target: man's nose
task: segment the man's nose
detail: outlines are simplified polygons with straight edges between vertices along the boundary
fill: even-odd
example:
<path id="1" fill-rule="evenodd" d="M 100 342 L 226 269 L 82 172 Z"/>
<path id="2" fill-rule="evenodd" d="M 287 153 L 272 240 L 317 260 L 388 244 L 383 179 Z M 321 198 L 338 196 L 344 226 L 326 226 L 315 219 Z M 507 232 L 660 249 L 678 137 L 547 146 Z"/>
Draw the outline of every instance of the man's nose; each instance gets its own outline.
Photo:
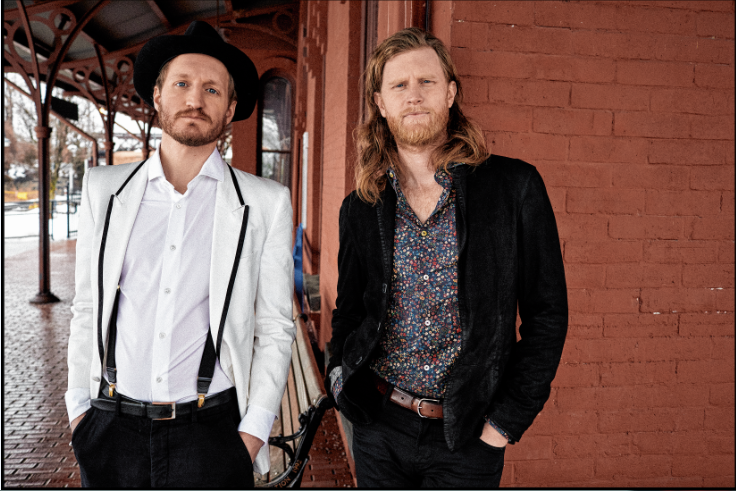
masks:
<path id="1" fill-rule="evenodd" d="M 189 107 L 196 108 L 201 108 L 203 104 L 203 94 L 201 90 L 195 89 L 187 91 L 187 97 L 186 102 Z"/>
<path id="2" fill-rule="evenodd" d="M 408 100 L 406 101 L 410 104 L 420 104 L 423 100 L 421 91 L 421 87 L 419 83 L 410 83 L 408 89 L 407 94 Z"/>

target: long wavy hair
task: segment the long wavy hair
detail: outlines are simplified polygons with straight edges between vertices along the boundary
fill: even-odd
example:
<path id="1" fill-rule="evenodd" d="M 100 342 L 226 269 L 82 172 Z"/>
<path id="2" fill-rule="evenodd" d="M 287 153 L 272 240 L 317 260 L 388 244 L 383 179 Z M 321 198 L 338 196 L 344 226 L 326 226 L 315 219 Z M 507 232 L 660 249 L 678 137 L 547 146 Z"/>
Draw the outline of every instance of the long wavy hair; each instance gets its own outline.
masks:
<path id="1" fill-rule="evenodd" d="M 392 167 L 400 177 L 402 173 L 402 166 L 398 155 L 396 143 L 386 120 L 382 115 L 374 99 L 374 93 L 380 92 L 385 64 L 396 55 L 421 48 L 430 47 L 437 53 L 447 81 L 455 81 L 457 88 L 454 102 L 450 109 L 447 127 L 447 140 L 433 151 L 431 160 L 436 169 L 442 168 L 447 170 L 448 165 L 454 162 L 460 162 L 470 165 L 478 165 L 487 159 L 488 153 L 482 131 L 464 115 L 460 107 L 463 92 L 456 68 L 445 45 L 437 38 L 427 31 L 412 27 L 398 32 L 384 41 L 374 50 L 364 73 L 364 94 L 367 105 L 366 121 L 353 132 L 357 150 L 356 177 L 356 185 L 358 196 L 367 203 L 374 204 L 380 199 L 380 193 L 385 189 L 387 168 Z"/>

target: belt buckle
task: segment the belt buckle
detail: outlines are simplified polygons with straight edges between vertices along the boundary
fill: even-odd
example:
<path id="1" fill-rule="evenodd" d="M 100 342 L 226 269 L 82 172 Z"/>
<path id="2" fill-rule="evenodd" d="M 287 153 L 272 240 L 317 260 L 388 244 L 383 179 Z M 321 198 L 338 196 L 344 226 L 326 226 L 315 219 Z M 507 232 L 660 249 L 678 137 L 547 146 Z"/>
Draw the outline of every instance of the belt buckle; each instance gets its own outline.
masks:
<path id="1" fill-rule="evenodd" d="M 419 398 L 416 411 L 418 415 L 422 418 L 429 419 L 437 419 L 439 418 L 428 416 L 424 416 L 426 415 L 421 414 L 421 406 L 423 402 L 434 402 L 439 404 L 440 401 L 436 399 L 426 398 Z"/>
<path id="2" fill-rule="evenodd" d="M 170 406 L 172 410 L 171 416 L 166 418 L 152 418 L 152 421 L 156 421 L 171 420 L 176 418 L 176 402 L 153 402 L 150 404 L 160 406 Z"/>

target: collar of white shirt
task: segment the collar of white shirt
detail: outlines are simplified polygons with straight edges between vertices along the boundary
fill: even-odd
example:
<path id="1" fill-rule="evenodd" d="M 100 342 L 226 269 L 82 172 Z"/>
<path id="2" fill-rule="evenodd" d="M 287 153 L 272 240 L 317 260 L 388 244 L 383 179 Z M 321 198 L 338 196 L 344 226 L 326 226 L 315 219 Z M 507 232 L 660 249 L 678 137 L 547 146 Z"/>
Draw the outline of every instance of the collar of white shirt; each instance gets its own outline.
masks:
<path id="1" fill-rule="evenodd" d="M 224 168 L 225 164 L 216 147 L 202 166 L 199 173 L 192 180 L 188 185 L 187 193 L 199 181 L 200 176 L 206 176 L 221 182 L 224 180 Z M 160 150 L 157 150 L 149 160 L 148 165 L 148 181 L 150 182 L 156 179 L 160 178 L 170 186 L 171 191 L 181 196 L 166 179 L 160 158 Z"/>

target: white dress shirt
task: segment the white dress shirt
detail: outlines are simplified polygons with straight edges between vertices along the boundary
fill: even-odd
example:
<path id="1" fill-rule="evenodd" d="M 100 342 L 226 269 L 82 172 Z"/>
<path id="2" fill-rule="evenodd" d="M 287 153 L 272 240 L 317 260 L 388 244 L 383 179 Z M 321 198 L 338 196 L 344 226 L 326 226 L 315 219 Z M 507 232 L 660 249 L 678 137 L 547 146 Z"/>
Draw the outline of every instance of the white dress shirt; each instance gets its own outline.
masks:
<path id="1" fill-rule="evenodd" d="M 147 184 L 126 249 L 121 276 L 116 345 L 117 391 L 127 397 L 148 402 L 187 402 L 197 399 L 197 377 L 209 327 L 209 286 L 212 239 L 217 183 L 224 180 L 225 164 L 215 149 L 182 195 L 166 180 L 158 151 L 149 159 Z M 238 429 L 267 442 L 276 415 L 264 408 L 250 405 Z M 67 392 L 66 400 L 70 421 L 90 408 L 88 389 L 72 389 Z M 217 362 L 208 396 L 234 386 Z"/>

